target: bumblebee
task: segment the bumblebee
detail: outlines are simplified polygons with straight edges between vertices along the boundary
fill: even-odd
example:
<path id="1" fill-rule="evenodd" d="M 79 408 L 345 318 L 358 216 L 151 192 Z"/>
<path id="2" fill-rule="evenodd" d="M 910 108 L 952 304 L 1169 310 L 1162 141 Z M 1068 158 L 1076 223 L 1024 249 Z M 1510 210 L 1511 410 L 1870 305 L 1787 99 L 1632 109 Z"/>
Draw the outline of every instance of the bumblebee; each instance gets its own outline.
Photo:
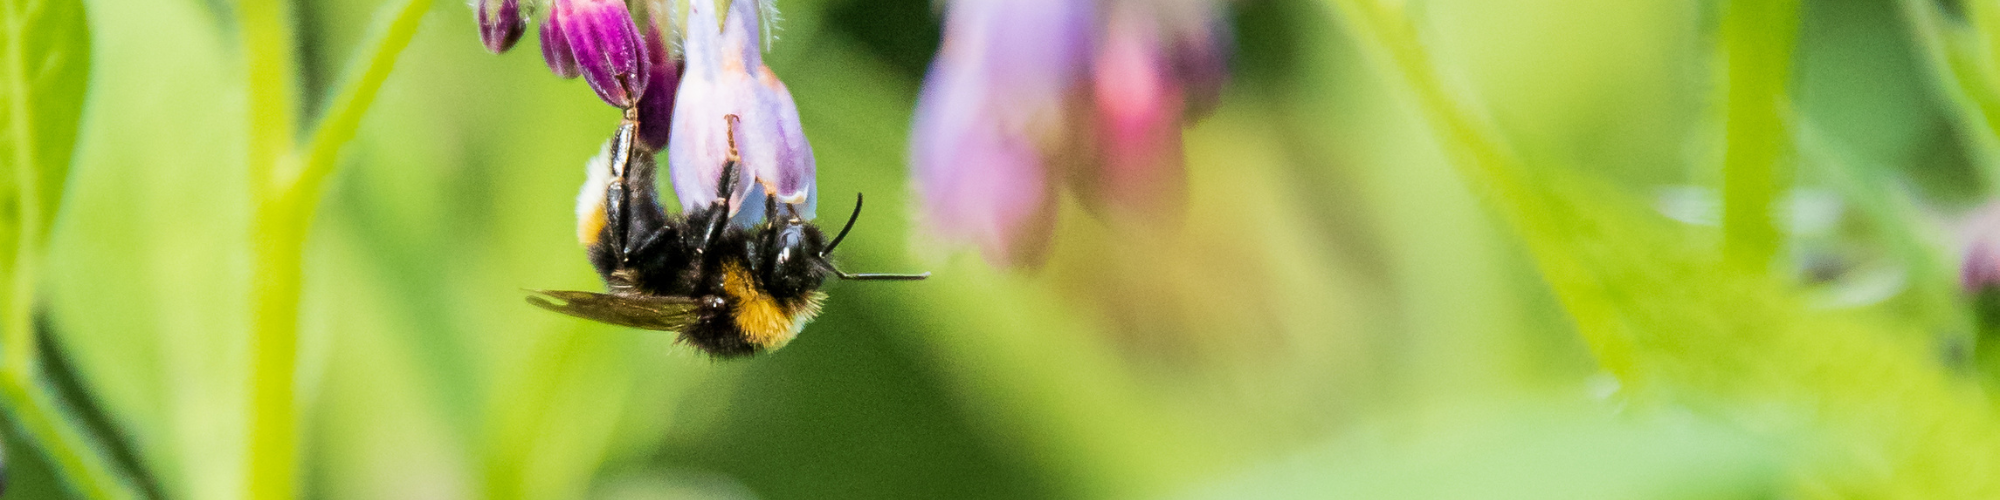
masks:
<path id="1" fill-rule="evenodd" d="M 655 156 L 636 143 L 637 122 L 628 115 L 610 142 L 589 164 L 589 176 L 578 202 L 579 239 L 588 250 L 589 259 L 606 284 L 607 293 L 536 290 L 526 298 L 533 305 L 576 317 L 638 329 L 677 332 L 683 341 L 716 358 L 742 357 L 780 348 L 793 339 L 818 312 L 827 295 L 819 289 L 830 276 L 848 280 L 921 280 L 929 274 L 851 274 L 840 271 L 831 261 L 831 254 L 852 228 L 863 204 L 859 194 L 852 216 L 830 242 L 818 227 L 801 217 L 797 206 L 764 195 L 764 221 L 748 228 L 731 223 L 730 200 L 737 187 L 740 158 L 735 145 L 736 116 L 726 116 L 731 136 L 716 198 L 707 205 L 669 216 L 658 202 Z"/>

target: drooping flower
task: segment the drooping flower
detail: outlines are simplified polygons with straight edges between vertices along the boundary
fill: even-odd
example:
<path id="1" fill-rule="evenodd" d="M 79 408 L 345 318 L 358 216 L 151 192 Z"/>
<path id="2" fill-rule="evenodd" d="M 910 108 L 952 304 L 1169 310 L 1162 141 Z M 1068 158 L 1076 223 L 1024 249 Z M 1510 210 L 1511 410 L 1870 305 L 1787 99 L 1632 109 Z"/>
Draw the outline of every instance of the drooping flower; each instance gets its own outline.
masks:
<path id="1" fill-rule="evenodd" d="M 1040 261 L 1053 226 L 1057 179 L 1068 179 L 1086 206 L 1119 219 L 1176 217 L 1185 197 L 1180 128 L 1190 116 L 1201 114 L 1213 105 L 1226 72 L 1226 45 L 1216 4 L 1205 0 L 1105 0 L 1100 2 L 1055 0 L 957 0 L 948 4 L 944 42 L 926 80 L 913 123 L 911 161 L 929 231 L 946 243 L 978 245 L 991 262 L 1025 265 Z"/>
<path id="2" fill-rule="evenodd" d="M 543 24 L 544 40 L 552 38 L 548 30 L 556 30 L 568 47 L 583 77 L 604 101 L 618 108 L 629 108 L 636 104 L 647 87 L 649 60 L 629 9 L 623 0 L 555 0 L 551 9 L 550 21 Z M 552 70 L 559 65 L 552 61 Z M 559 75 L 565 73 L 560 69 L 556 69 Z"/>
<path id="3" fill-rule="evenodd" d="M 582 71 L 568 43 L 568 38 L 562 30 L 561 9 L 551 8 L 547 19 L 543 22 L 539 32 L 542 52 L 546 63 L 552 72 L 563 79 L 572 79 L 581 75 Z"/>
<path id="4" fill-rule="evenodd" d="M 526 30 L 526 16 L 520 7 L 519 0 L 476 0 L 474 6 L 476 21 L 479 26 L 482 43 L 491 52 L 495 54 L 503 53 L 512 48 Z"/>
<path id="5" fill-rule="evenodd" d="M 718 183 L 733 144 L 739 159 L 737 190 L 729 199 L 737 224 L 748 225 L 761 221 L 765 213 L 762 201 L 767 194 L 811 219 L 816 204 L 815 163 L 790 92 L 761 59 L 761 16 L 765 9 L 752 0 L 730 1 L 727 14 L 719 19 L 710 2 L 698 0 L 689 4 L 684 47 L 685 63 L 672 109 L 672 123 L 667 146 L 672 182 L 683 209 L 691 210 L 716 200 Z"/>
<path id="6" fill-rule="evenodd" d="M 912 162 L 929 229 L 948 242 L 977 244 L 995 262 L 1022 262 L 1037 259 L 1052 223 L 1054 202 L 1048 154 L 1059 147 L 1070 110 L 1066 98 L 1087 67 L 1089 34 L 1095 12 L 1088 3 L 1063 0 L 976 1 L 951 2 L 946 15 L 944 40 L 919 99 L 911 136 Z"/>

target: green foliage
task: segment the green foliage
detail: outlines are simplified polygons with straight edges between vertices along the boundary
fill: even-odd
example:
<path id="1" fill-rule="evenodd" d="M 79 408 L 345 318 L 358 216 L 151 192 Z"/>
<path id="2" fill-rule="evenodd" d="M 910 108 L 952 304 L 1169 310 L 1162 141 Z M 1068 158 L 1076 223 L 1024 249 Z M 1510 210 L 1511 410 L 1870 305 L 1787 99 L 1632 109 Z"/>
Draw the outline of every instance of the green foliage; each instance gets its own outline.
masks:
<path id="1" fill-rule="evenodd" d="M 578 82 L 552 78 L 526 44 L 502 58 L 484 53 L 464 5 L 416 0 L 217 3 L 95 0 L 88 30 L 74 4 L 45 0 L 72 29 L 5 32 L 11 48 L 96 47 L 86 110 L 79 54 L 40 67 L 5 58 L 11 81 L 0 159 L 15 170 L 0 181 L 40 187 L 4 204 L 6 251 L 48 254 L 48 266 L 14 265 L 9 298 L 46 280 L 48 327 L 115 433 L 92 437 L 36 384 L 7 386 L 9 417 L 80 497 L 125 497 L 130 489 L 89 440 L 124 438 L 166 498 L 307 497 L 649 498 L 688 495 L 788 498 L 1253 497 L 1710 498 L 1995 497 L 2000 434 L 1988 383 L 1966 360 L 1971 320 L 1936 216 L 1964 200 L 1932 191 L 1991 170 L 1995 9 L 1979 3 L 1960 21 L 1927 0 L 1902 1 L 1910 34 L 1872 7 L 1816 2 L 1634 2 L 1311 0 L 1236 3 L 1240 66 L 1223 107 L 1186 130 L 1189 207 L 1179 226 L 1134 229 L 1099 219 L 1067 197 L 1047 266 L 1005 271 L 916 242 L 904 138 L 935 28 L 929 2 L 781 1 L 786 17 L 768 60 L 794 94 L 818 159 L 822 213 L 863 191 L 870 207 L 838 256 L 848 269 L 934 271 L 926 283 L 832 283 L 826 314 L 787 349 L 748 361 L 713 363 L 659 335 L 573 321 L 522 305 L 520 290 L 597 285 L 571 235 L 580 170 L 618 118 Z M 1844 203 L 1834 243 L 1897 277 L 1885 299 L 1855 304 L 1825 300 L 1841 283 L 1805 282 L 1795 270 L 1821 243 L 1760 215 L 1796 188 L 1828 190 Z M 1721 227 L 1670 221 L 1643 194 L 1658 187 L 1720 184 Z M 1880 70 L 1848 47 L 1893 47 L 1907 35 L 1939 77 Z M 34 339 L 10 327 L 3 375 Z M 1854 73 L 1892 79 L 1887 91 L 1843 87 Z M 8 299 L 9 324 L 28 322 L 32 300 Z M 62 78 L 16 78 L 28 69 L 64 69 Z M 1941 103 L 1916 94 L 1925 82 L 1948 91 Z"/>
<path id="2" fill-rule="evenodd" d="M 1638 204 L 1621 198 L 1617 189 L 1560 169 L 1531 167 L 1512 154 L 1464 100 L 1444 88 L 1408 21 L 1393 7 L 1367 0 L 1336 1 L 1348 25 L 1412 95 L 1469 183 L 1487 188 L 1485 201 L 1513 224 L 1601 363 L 1623 386 L 1621 398 L 1641 411 L 1687 407 L 1784 443 L 1795 495 L 1817 497 L 1987 498 L 2000 492 L 1986 465 L 2000 460 L 2000 427 L 1982 393 L 1971 381 L 1951 374 L 1939 363 L 1942 349 L 1934 334 L 1916 325 L 1891 323 L 1868 314 L 1813 311 L 1781 280 L 1768 279 L 1763 272 L 1729 265 Z"/>

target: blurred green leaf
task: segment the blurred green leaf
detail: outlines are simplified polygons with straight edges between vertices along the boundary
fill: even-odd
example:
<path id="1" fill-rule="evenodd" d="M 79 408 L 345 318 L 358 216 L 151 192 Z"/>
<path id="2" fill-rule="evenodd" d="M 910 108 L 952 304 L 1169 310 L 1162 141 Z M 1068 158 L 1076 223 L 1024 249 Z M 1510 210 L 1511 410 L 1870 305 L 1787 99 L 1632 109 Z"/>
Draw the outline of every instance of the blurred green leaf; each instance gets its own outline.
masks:
<path id="1" fill-rule="evenodd" d="M 1257 466 L 1248 473 L 1198 490 L 1188 498 L 1244 499 L 1277 498 L 1433 499 L 1438 498 L 1521 499 L 1665 499 L 1772 498 L 1779 482 L 1774 450 L 1768 444 L 1731 427 L 1682 418 L 1633 420 L 1610 418 L 1592 411 L 1561 411 L 1554 407 L 1485 409 L 1469 402 L 1440 422 L 1416 425 L 1395 421 L 1362 423 L 1335 439 L 1320 443 L 1288 458 Z"/>
<path id="2" fill-rule="evenodd" d="M 1578 173 L 1523 164 L 1479 117 L 1470 101 L 1448 89 L 1399 4 L 1366 0 L 1331 0 L 1352 32 L 1362 38 L 1372 57 L 1415 97 L 1414 103 L 1468 182 L 1482 188 L 1487 202 L 1516 228 L 1602 364 L 1623 386 L 1623 398 L 1640 409 L 1685 406 L 1797 447 L 1788 460 L 1797 494 L 1805 496 L 1905 496 L 1929 498 L 1989 498 L 2000 493 L 2000 483 L 1986 469 L 2000 460 L 2000 438 L 1992 412 L 1975 386 L 1940 367 L 1933 335 L 1866 315 L 1811 311 L 1785 284 L 1721 264 L 1718 256 L 1614 189 Z"/>
<path id="3" fill-rule="evenodd" d="M 0 60 L 5 62 L 0 69 L 0 121 L 0 163 L 8 166 L 0 181 L 32 184 L 34 190 L 21 194 L 36 202 L 30 223 L 34 235 L 44 235 L 55 215 L 69 171 L 88 81 L 91 51 L 83 4 L 80 0 L 10 0 L 0 7 Z"/>

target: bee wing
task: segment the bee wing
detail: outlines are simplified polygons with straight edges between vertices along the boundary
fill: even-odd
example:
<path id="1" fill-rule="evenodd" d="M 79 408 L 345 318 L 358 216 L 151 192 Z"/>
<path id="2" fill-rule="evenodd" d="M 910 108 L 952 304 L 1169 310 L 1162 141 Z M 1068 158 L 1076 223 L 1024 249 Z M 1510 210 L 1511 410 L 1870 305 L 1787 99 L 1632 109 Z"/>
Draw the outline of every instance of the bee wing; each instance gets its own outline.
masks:
<path id="1" fill-rule="evenodd" d="M 698 318 L 698 303 L 694 298 L 671 296 L 628 296 L 603 294 L 579 291 L 535 290 L 525 299 L 530 303 L 542 308 L 572 316 L 615 325 L 648 330 L 679 332 Z"/>

